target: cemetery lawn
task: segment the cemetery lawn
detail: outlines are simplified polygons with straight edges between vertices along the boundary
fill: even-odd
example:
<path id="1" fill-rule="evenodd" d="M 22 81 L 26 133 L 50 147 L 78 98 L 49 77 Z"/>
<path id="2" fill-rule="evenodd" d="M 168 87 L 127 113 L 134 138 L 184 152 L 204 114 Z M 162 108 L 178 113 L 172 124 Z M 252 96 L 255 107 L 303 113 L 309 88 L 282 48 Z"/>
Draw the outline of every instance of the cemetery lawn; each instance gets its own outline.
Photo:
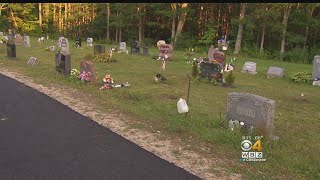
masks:
<path id="1" fill-rule="evenodd" d="M 56 40 L 39 44 L 35 38 L 31 38 L 31 48 L 17 46 L 17 60 L 8 60 L 6 56 L 6 46 L 0 46 L 0 67 L 32 77 L 36 83 L 47 85 L 62 85 L 77 88 L 78 92 L 84 95 L 91 94 L 94 100 L 103 110 L 116 109 L 132 118 L 141 121 L 144 125 L 136 124 L 136 128 L 143 128 L 152 132 L 159 131 L 171 138 L 179 138 L 193 149 L 201 153 L 224 160 L 226 163 L 225 167 L 231 172 L 243 174 L 246 179 L 320 179 L 320 158 L 319 154 L 320 146 L 320 87 L 290 82 L 290 76 L 296 72 L 312 72 L 312 65 L 290 63 L 241 57 L 236 59 L 235 81 L 234 88 L 226 88 L 193 81 L 191 86 L 189 106 L 190 111 L 186 120 L 184 115 L 178 114 L 176 104 L 180 97 L 186 99 L 187 93 L 187 73 L 191 74 L 192 66 L 186 63 L 184 56 L 184 51 L 173 51 L 177 61 L 168 63 L 165 71 L 166 81 L 158 84 L 153 81 L 155 74 L 159 72 L 160 62 L 152 59 L 151 56 L 133 55 L 113 53 L 118 62 L 108 63 L 94 62 L 95 68 L 99 76 L 98 84 L 88 86 L 78 81 L 74 81 L 55 72 L 54 52 L 45 51 L 45 48 L 56 44 Z M 274 125 L 274 134 L 280 137 L 279 141 L 273 142 L 262 141 L 262 150 L 268 162 L 240 163 L 241 151 L 240 144 L 242 140 L 240 132 L 228 130 L 228 124 L 225 119 L 227 96 L 228 92 L 240 92 L 256 94 L 276 101 Z M 132 85 L 127 88 L 120 88 L 104 91 L 99 90 L 103 77 L 108 69 L 116 84 L 128 82 Z M 77 49 L 73 47 L 75 41 L 70 41 L 72 68 L 80 69 L 80 61 L 84 60 L 85 55 L 93 52 L 93 49 Z M 267 79 L 266 73 L 269 66 L 277 66 L 285 68 L 285 76 L 282 80 L 277 78 Z M 253 61 L 257 63 L 257 75 L 245 74 L 240 72 L 245 61 Z M 33 67 L 26 64 L 31 56 L 38 58 L 37 64 Z M 158 54 L 158 51 L 155 47 L 149 50 L 150 55 Z M 211 167 L 213 173 L 217 172 L 219 167 Z M 203 146 L 211 149 L 209 151 L 203 150 Z M 202 52 L 195 57 L 204 56 Z M 232 56 L 227 56 L 228 63 Z M 300 96 L 303 91 L 304 97 Z"/>

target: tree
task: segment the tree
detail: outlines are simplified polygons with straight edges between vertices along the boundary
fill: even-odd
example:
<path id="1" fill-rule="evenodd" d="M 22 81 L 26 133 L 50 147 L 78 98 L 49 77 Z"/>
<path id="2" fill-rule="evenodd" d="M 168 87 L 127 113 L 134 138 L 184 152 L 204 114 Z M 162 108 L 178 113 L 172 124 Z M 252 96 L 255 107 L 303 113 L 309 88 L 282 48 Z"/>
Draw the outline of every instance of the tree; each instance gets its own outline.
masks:
<path id="1" fill-rule="evenodd" d="M 175 45 L 179 36 L 180 36 L 182 30 L 185 22 L 186 20 L 187 13 L 188 3 L 181 3 L 183 4 L 179 4 L 179 5 L 181 9 L 181 11 L 179 15 L 178 23 L 176 33 L 174 40 L 173 46 L 174 45 Z"/>
<path id="2" fill-rule="evenodd" d="M 234 53 L 236 56 L 239 52 L 241 48 L 241 44 L 243 29 L 244 23 L 243 25 L 243 20 L 245 16 L 245 14 L 247 3 L 242 3 L 241 6 L 241 8 L 239 20 L 239 25 L 237 37 L 236 41 L 235 50 L 234 48 Z"/>
<path id="3" fill-rule="evenodd" d="M 286 33 L 288 22 L 288 20 L 291 8 L 291 3 L 290 5 L 289 3 L 284 6 L 284 12 L 283 19 L 282 23 L 283 27 L 281 39 L 281 47 L 280 52 L 281 54 L 280 59 L 283 60 L 283 54 L 285 51 L 285 43 Z"/>

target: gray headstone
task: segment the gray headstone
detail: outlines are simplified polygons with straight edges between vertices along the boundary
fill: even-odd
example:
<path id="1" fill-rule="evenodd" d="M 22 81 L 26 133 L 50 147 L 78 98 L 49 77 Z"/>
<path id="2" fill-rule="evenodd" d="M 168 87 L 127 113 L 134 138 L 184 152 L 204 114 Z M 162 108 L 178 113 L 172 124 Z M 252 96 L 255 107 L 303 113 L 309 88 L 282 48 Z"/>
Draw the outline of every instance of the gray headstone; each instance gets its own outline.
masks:
<path id="1" fill-rule="evenodd" d="M 284 69 L 279 67 L 269 67 L 269 68 L 267 72 L 267 76 L 270 77 L 281 77 L 281 79 L 284 75 Z"/>
<path id="2" fill-rule="evenodd" d="M 320 57 L 319 55 L 315 55 L 317 56 L 314 56 L 313 64 L 313 68 L 312 77 L 314 79 L 320 79 Z"/>
<path id="3" fill-rule="evenodd" d="M 248 129 L 251 125 L 257 130 L 271 138 L 272 136 L 273 124 L 274 120 L 275 106 L 275 101 L 257 95 L 246 93 L 241 93 L 234 92 L 228 93 L 227 106 L 227 111 L 226 116 L 227 120 L 236 120 L 244 122 L 244 127 Z"/>
<path id="4" fill-rule="evenodd" d="M 241 72 L 255 74 L 257 74 L 256 69 L 256 63 L 254 62 L 245 62 L 245 63 Z"/>
<path id="5" fill-rule="evenodd" d="M 120 42 L 119 47 L 119 51 L 122 52 L 126 52 L 126 43 L 124 42 Z"/>
<path id="6" fill-rule="evenodd" d="M 61 52 L 64 53 L 69 53 L 69 46 L 68 39 L 66 38 L 62 38 L 61 41 Z"/>
<path id="7" fill-rule="evenodd" d="M 30 44 L 30 37 L 28 36 L 24 36 L 24 40 L 23 45 L 27 47 L 28 47 L 32 46 Z"/>

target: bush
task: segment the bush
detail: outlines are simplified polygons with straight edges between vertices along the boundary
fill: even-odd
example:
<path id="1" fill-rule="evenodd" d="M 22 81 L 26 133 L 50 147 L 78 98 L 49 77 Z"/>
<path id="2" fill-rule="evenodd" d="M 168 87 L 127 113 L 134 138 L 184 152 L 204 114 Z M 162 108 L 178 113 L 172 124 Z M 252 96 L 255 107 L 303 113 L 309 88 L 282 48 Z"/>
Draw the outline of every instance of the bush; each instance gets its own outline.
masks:
<path id="1" fill-rule="evenodd" d="M 192 65 L 192 77 L 195 78 L 199 76 L 199 69 L 198 64 L 195 60 Z"/>
<path id="2" fill-rule="evenodd" d="M 230 86 L 234 84 L 235 80 L 235 76 L 233 75 L 233 71 L 230 71 L 230 72 L 225 79 L 226 83 L 226 84 Z"/>
<path id="3" fill-rule="evenodd" d="M 298 73 L 294 73 L 291 77 L 291 81 L 295 82 L 296 83 L 306 83 L 311 84 L 312 82 L 312 73 L 302 72 L 296 72 Z"/>

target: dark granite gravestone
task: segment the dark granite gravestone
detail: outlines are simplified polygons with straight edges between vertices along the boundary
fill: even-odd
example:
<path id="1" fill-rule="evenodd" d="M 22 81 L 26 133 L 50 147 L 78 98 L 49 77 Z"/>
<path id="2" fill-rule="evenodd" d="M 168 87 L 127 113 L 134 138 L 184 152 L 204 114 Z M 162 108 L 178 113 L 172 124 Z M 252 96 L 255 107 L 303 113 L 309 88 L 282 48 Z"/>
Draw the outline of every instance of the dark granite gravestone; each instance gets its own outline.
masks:
<path id="1" fill-rule="evenodd" d="M 94 45 L 94 54 L 100 54 L 105 53 L 105 46 L 101 45 Z"/>
<path id="2" fill-rule="evenodd" d="M 218 83 L 219 81 L 220 83 L 222 82 L 221 65 L 218 63 L 202 62 L 200 64 L 200 78 L 208 78 L 209 80 L 216 79 Z"/>
<path id="3" fill-rule="evenodd" d="M 7 57 L 12 58 L 16 58 L 16 47 L 15 43 L 7 43 Z"/>
<path id="4" fill-rule="evenodd" d="M 90 61 L 81 61 L 80 64 L 80 72 L 81 74 L 84 70 L 86 73 L 90 72 L 91 74 L 90 79 L 89 77 L 89 81 L 94 81 L 96 76 L 95 77 L 94 64 Z"/>
<path id="5" fill-rule="evenodd" d="M 59 53 L 57 54 L 56 55 L 56 71 L 62 73 L 66 75 L 70 75 L 71 71 L 71 57 L 70 53 L 65 53 L 63 54 Z"/>
<path id="6" fill-rule="evenodd" d="M 314 56 L 313 64 L 313 68 L 312 77 L 314 79 L 320 80 L 320 57 L 319 55 L 315 55 L 317 56 Z"/>
<path id="7" fill-rule="evenodd" d="M 131 44 L 131 53 L 140 53 L 140 49 L 141 45 L 139 41 L 133 41 Z"/>
<path id="8" fill-rule="evenodd" d="M 149 56 L 148 47 L 146 45 L 143 49 L 143 55 Z"/>
<path id="9" fill-rule="evenodd" d="M 76 40 L 76 47 L 81 47 L 81 37 L 77 37 Z"/>
<path id="10" fill-rule="evenodd" d="M 279 67 L 269 67 L 268 71 L 267 72 L 267 76 L 270 77 L 278 77 L 282 78 L 284 75 L 284 69 Z"/>
<path id="11" fill-rule="evenodd" d="M 275 101 L 257 95 L 246 93 L 241 93 L 234 92 L 228 93 L 227 104 L 227 111 L 226 116 L 227 120 L 237 120 L 244 123 L 244 127 L 248 129 L 251 125 L 256 130 L 269 137 L 272 137 L 273 123 L 274 119 L 275 107 Z"/>

